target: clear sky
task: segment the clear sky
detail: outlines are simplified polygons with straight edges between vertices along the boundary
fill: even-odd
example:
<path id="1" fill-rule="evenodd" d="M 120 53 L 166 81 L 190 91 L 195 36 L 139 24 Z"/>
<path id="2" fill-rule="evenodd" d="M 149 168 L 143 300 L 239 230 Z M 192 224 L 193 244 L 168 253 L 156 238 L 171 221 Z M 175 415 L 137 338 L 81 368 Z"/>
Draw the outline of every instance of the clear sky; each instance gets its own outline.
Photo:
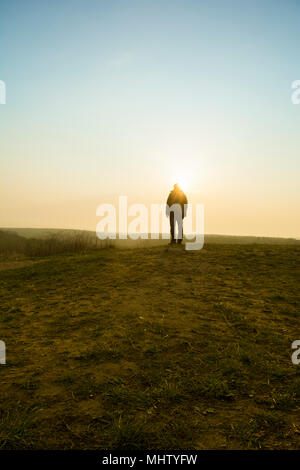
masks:
<path id="1" fill-rule="evenodd" d="M 197 0 L 8 0 L 0 0 L 0 79 L 7 83 L 6 105 L 0 105 L 1 212 L 0 227 L 47 227 L 96 229 L 96 207 L 102 203 L 115 202 L 117 195 L 127 195 L 130 203 L 164 203 L 173 183 L 183 181 L 189 202 L 205 204 L 205 231 L 209 233 L 300 237 L 299 194 L 300 105 L 291 104 L 291 83 L 300 77 L 299 45 L 300 37 L 300 0 Z"/>

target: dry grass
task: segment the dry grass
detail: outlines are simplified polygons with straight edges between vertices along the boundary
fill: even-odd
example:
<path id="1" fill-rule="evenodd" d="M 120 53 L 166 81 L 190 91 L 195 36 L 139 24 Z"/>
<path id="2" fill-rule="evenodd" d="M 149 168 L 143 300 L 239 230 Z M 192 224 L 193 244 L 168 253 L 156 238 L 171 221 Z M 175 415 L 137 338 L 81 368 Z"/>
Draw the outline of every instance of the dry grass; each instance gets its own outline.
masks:
<path id="1" fill-rule="evenodd" d="M 48 233 L 45 237 L 27 238 L 11 231 L 0 230 L 0 255 L 2 259 L 16 257 L 27 257 L 34 258 L 51 256 L 59 254 L 78 253 L 82 253 L 91 248 L 101 247 L 101 241 L 97 240 L 96 236 L 92 237 L 89 232 L 79 231 L 60 231 L 52 233 Z"/>
<path id="2" fill-rule="evenodd" d="M 119 251 L 110 249 L 89 251 L 84 254 L 54 256 L 38 262 L 7 263 L 0 273 L 1 311 L 1 338 L 7 345 L 7 365 L 0 366 L 1 380 L 0 421 L 0 447 L 7 449 L 115 449 L 119 448 L 136 449 L 246 449 L 250 448 L 293 449 L 299 447 L 300 428 L 299 423 L 300 368 L 291 363 L 291 342 L 299 337 L 299 248 L 295 246 L 233 245 L 206 245 L 200 252 L 187 252 L 178 246 Z"/>

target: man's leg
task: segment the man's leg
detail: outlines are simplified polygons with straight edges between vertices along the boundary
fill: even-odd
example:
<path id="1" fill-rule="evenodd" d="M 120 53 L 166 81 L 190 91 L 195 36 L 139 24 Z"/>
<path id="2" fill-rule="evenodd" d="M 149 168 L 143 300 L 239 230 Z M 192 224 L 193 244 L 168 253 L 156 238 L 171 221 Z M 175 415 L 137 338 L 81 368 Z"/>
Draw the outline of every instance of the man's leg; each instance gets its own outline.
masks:
<path id="1" fill-rule="evenodd" d="M 176 243 L 174 235 L 175 227 L 175 222 L 174 213 L 172 210 L 170 213 L 170 227 L 171 239 L 171 243 Z"/>
<path id="2" fill-rule="evenodd" d="M 178 236 L 177 243 L 180 244 L 182 243 L 183 235 L 183 219 L 180 213 L 179 216 L 177 218 Z"/>

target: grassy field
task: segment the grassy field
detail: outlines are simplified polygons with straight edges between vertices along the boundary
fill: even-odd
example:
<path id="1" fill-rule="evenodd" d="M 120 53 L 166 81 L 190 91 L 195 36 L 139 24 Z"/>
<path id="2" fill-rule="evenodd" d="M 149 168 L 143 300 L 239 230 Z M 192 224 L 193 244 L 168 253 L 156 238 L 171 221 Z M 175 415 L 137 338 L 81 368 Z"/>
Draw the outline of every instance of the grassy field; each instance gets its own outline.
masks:
<path id="1" fill-rule="evenodd" d="M 295 449 L 300 447 L 300 367 L 291 363 L 291 342 L 300 338 L 299 315 L 299 276 L 300 246 L 206 244 L 202 251 L 187 252 L 180 246 L 127 250 L 109 249 L 91 250 L 83 254 L 58 255 L 46 258 L 3 260 L 0 265 L 1 319 L 0 339 L 6 342 L 8 364 L 0 366 L 1 383 L 0 406 L 0 449 Z"/>

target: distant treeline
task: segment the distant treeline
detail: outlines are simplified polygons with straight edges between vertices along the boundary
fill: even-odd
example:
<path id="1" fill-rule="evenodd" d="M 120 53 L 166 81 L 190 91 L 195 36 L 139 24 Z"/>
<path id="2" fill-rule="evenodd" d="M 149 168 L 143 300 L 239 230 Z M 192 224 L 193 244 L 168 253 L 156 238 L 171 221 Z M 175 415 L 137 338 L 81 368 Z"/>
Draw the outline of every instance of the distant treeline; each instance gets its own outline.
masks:
<path id="1" fill-rule="evenodd" d="M 63 253 L 77 253 L 86 251 L 87 249 L 108 246 L 106 245 L 95 237 L 92 238 L 88 232 L 87 233 L 74 231 L 75 232 L 68 231 L 67 234 L 63 232 L 49 233 L 48 236 L 41 238 L 27 238 L 11 231 L 0 230 L 0 255 L 23 255 L 29 257 L 37 257 L 48 256 Z"/>
<path id="2" fill-rule="evenodd" d="M 0 255 L 4 256 L 17 255 L 22 255 L 28 257 L 40 257 L 66 253 L 79 253 L 91 249 L 113 248 L 126 249 L 143 248 L 157 246 L 168 243 L 168 240 L 144 240 L 140 239 L 136 240 L 127 239 L 123 240 L 119 239 L 108 239 L 102 240 L 98 239 L 95 232 L 78 230 L 63 230 L 29 229 L 16 229 L 16 231 L 9 229 L 0 229 Z"/>

